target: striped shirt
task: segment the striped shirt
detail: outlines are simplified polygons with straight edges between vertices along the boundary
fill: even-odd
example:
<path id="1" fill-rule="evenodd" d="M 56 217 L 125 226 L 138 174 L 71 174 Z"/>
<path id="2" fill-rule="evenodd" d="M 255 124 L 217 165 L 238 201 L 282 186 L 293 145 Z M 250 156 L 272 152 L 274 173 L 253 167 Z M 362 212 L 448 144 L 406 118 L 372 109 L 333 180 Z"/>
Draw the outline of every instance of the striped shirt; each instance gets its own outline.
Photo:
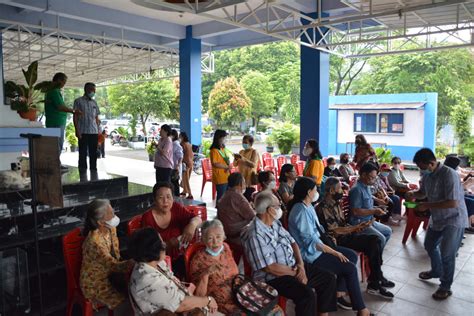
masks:
<path id="1" fill-rule="evenodd" d="M 256 217 L 242 230 L 241 237 L 247 259 L 252 269 L 253 273 L 252 277 L 256 280 L 268 281 L 277 277 L 262 270 L 273 263 L 285 265 L 291 267 L 295 266 L 296 262 L 292 246 L 295 241 L 288 231 L 286 231 L 278 220 L 274 221 L 271 226 L 267 226 L 262 220 Z"/>
<path id="2" fill-rule="evenodd" d="M 73 110 L 80 110 L 83 114 L 77 116 L 77 124 L 76 128 L 78 129 L 80 134 L 99 134 L 98 124 L 96 119 L 100 113 L 99 108 L 95 100 L 90 98 L 86 96 L 83 96 L 76 99 L 74 102 Z"/>

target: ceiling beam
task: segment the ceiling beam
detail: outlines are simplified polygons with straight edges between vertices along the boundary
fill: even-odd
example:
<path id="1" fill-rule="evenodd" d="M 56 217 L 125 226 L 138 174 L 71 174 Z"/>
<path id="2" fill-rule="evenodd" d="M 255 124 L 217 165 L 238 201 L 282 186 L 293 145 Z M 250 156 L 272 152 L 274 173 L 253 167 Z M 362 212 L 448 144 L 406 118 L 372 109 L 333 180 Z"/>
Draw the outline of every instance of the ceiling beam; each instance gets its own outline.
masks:
<path id="1" fill-rule="evenodd" d="M 42 12 L 47 14 L 56 15 L 67 18 L 111 27 L 122 28 L 126 30 L 143 33 L 167 37 L 178 39 L 185 38 L 185 27 L 181 25 L 132 14 L 83 2 L 79 0 L 37 0 L 33 1 L 29 0 L 0 0 L 0 3 L 15 7 L 38 12 Z"/>

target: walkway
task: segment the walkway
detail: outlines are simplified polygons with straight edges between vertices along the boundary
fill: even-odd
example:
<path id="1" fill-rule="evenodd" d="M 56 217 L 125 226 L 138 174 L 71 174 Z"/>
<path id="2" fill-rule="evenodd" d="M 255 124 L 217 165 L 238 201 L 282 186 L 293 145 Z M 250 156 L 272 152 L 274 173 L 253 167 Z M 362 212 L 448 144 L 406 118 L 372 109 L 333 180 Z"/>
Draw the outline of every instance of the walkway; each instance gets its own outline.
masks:
<path id="1" fill-rule="evenodd" d="M 420 271 L 429 269 L 429 259 L 423 247 L 424 231 L 420 230 L 416 239 L 409 239 L 405 246 L 401 243 L 404 227 L 401 227 L 393 227 L 393 234 L 384 251 L 384 272 L 386 277 L 396 283 L 396 287 L 392 290 L 395 295 L 394 301 L 388 302 L 381 298 L 369 295 L 364 292 L 365 301 L 370 309 L 380 315 L 409 315 L 423 316 L 434 315 L 438 316 L 445 315 L 474 316 L 474 235 L 466 235 L 464 246 L 460 248 L 456 264 L 455 281 L 453 287 L 453 296 L 441 303 L 432 299 L 431 294 L 437 289 L 437 281 L 420 281 L 417 276 Z M 107 155 L 105 159 L 98 160 L 98 170 L 128 176 L 130 182 L 151 186 L 155 183 L 154 171 L 152 162 Z M 192 174 L 191 183 L 195 198 L 199 199 L 202 176 Z M 65 153 L 60 157 L 64 164 L 77 166 L 78 153 Z M 205 188 L 202 200 L 212 206 L 211 186 L 209 182 Z M 350 311 L 339 311 L 330 315 L 355 315 Z M 216 211 L 210 210 L 209 218 L 213 217 Z M 410 177 L 416 177 L 416 172 L 409 172 Z M 366 283 L 361 283 L 361 288 L 365 291 Z"/>

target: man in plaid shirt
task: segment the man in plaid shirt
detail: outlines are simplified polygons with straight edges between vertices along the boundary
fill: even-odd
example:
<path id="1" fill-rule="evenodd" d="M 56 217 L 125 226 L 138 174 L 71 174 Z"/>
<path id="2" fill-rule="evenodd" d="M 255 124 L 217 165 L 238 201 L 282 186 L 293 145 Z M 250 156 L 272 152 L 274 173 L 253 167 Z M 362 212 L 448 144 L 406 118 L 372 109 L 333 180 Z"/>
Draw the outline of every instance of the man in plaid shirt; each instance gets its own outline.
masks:
<path id="1" fill-rule="evenodd" d="M 253 269 L 253 278 L 260 281 L 264 281 L 275 288 L 281 296 L 293 300 L 296 306 L 295 310 L 296 315 L 309 316 L 314 316 L 317 310 L 320 314 L 336 310 L 336 279 L 335 275 L 319 269 L 313 265 L 303 263 L 299 248 L 292 236 L 282 226 L 279 220 L 282 214 L 278 199 L 269 192 L 263 191 L 256 196 L 255 207 L 257 215 L 242 231 L 241 237 L 247 259 Z M 316 293 L 312 292 L 314 287 Z"/>

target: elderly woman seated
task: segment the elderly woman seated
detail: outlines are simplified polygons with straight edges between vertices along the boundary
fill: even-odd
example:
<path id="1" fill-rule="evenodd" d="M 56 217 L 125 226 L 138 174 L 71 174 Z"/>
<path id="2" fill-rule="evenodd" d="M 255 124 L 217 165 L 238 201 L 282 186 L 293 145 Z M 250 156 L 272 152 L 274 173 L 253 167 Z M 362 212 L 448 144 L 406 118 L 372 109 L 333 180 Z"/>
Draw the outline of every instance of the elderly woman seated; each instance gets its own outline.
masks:
<path id="1" fill-rule="evenodd" d="M 122 261 L 120 257 L 116 228 L 121 220 L 115 215 L 109 201 L 104 199 L 96 199 L 91 202 L 88 207 L 84 226 L 83 235 L 85 239 L 83 243 L 83 255 L 80 276 L 80 286 L 83 293 L 86 298 L 93 302 L 94 308 L 99 304 L 103 304 L 112 310 L 117 308 L 125 299 L 124 295 L 117 291 L 112 285 L 109 280 L 109 275 L 113 272 L 125 272 L 133 266 L 133 261 Z"/>
<path id="2" fill-rule="evenodd" d="M 209 295 L 215 298 L 218 305 L 218 310 L 226 315 L 232 315 L 235 313 L 239 314 L 239 309 L 233 301 L 232 290 L 232 279 L 239 273 L 238 268 L 233 258 L 232 253 L 228 245 L 224 241 L 226 237 L 222 223 L 218 219 L 205 222 L 202 227 L 203 236 L 203 240 L 205 247 L 198 251 L 191 260 L 190 269 L 191 282 L 196 285 L 195 294 L 201 296 Z"/>
<path id="3" fill-rule="evenodd" d="M 281 208 L 283 212 L 283 218 L 287 218 L 287 209 L 286 204 L 283 199 L 282 197 L 277 189 L 276 181 L 276 177 L 272 171 L 261 171 L 258 175 L 258 181 L 261 187 L 261 191 L 254 194 L 253 199 L 254 200 L 259 193 L 265 191 L 271 192 L 278 200 Z"/>
<path id="4" fill-rule="evenodd" d="M 202 221 L 200 217 L 195 215 L 191 212 L 184 208 L 181 204 L 174 202 L 172 191 L 172 185 L 167 182 L 158 182 L 153 189 L 154 204 L 151 209 L 144 213 L 142 217 L 142 227 L 150 227 L 156 230 L 166 244 L 168 254 L 171 256 L 175 273 L 181 277 L 185 275 L 184 258 L 182 252 L 193 238 L 196 230 Z"/>
<path id="5" fill-rule="evenodd" d="M 194 284 L 185 285 L 176 278 L 166 264 L 165 259 L 165 253 L 166 245 L 155 230 L 148 228 L 136 231 L 132 236 L 129 245 L 132 258 L 137 262 L 133 269 L 129 285 L 130 297 L 136 315 L 154 315 L 166 311 L 175 313 L 196 312 L 206 309 L 212 314 L 217 315 L 216 313 L 218 306 L 215 299 L 210 296 L 203 296 L 193 295 L 195 288 Z"/>

